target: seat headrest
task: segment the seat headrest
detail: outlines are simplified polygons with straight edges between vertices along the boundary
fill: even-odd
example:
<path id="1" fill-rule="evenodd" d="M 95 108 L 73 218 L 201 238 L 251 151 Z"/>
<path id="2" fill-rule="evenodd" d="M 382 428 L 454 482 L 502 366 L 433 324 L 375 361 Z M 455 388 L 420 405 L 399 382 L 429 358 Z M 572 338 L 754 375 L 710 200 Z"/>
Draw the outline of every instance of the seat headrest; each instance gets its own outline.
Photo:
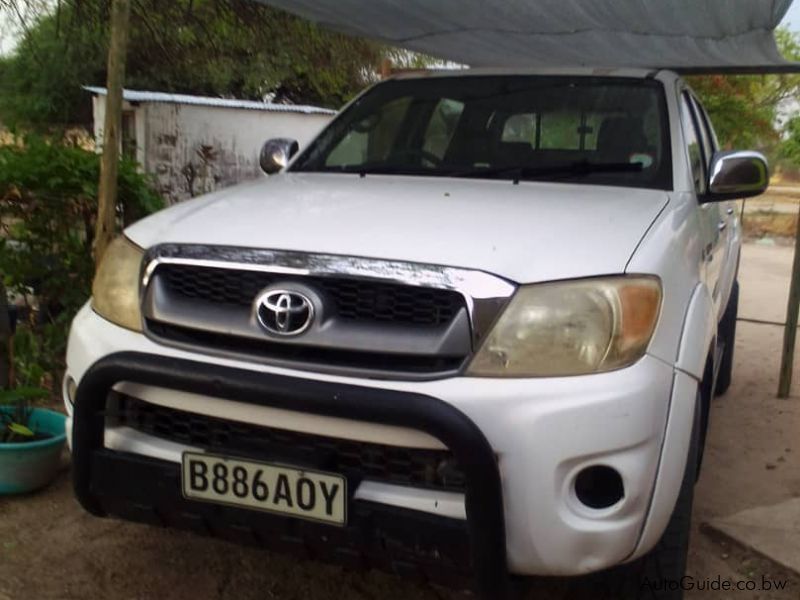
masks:
<path id="1" fill-rule="evenodd" d="M 642 120 L 634 117 L 613 117 L 603 121 L 598 134 L 597 148 L 604 156 L 617 161 L 627 161 L 630 155 L 637 152 L 646 152 L 648 145 Z"/>

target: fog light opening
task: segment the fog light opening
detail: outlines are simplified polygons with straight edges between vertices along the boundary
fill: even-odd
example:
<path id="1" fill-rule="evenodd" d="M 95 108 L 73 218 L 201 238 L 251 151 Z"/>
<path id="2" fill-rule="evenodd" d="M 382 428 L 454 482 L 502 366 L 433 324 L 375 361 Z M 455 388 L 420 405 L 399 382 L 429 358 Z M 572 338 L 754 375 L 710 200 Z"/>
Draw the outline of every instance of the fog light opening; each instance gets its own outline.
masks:
<path id="1" fill-rule="evenodd" d="M 77 384 L 75 380 L 71 376 L 67 376 L 65 383 L 65 389 L 67 398 L 70 404 L 74 405 L 77 393 Z"/>
<path id="2" fill-rule="evenodd" d="M 579 501 L 586 506 L 593 509 L 602 509 L 610 507 L 619 502 L 624 496 L 624 488 L 621 476 L 616 470 L 607 466 L 597 465 L 582 469 L 576 477 L 574 486 L 576 495 Z"/>

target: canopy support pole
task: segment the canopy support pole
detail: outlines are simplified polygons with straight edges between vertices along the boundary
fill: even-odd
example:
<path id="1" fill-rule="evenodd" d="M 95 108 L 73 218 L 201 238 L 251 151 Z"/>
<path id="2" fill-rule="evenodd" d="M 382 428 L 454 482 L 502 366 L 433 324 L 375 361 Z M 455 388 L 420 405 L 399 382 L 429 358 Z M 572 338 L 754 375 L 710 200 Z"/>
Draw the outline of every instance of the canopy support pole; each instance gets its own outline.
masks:
<path id="1" fill-rule="evenodd" d="M 782 354 L 779 377 L 778 398 L 789 398 L 791 387 L 798 320 L 798 312 L 800 308 L 800 214 L 797 223 L 792 271 L 785 323 Z"/>

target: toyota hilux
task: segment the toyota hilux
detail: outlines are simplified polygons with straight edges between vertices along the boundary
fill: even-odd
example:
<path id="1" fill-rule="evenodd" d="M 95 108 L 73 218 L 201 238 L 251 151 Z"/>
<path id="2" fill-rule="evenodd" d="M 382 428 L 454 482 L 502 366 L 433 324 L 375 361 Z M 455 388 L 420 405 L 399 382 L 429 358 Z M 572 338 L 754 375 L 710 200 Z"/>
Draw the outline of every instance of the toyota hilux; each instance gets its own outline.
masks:
<path id="1" fill-rule="evenodd" d="M 615 598 L 678 598 L 686 563 L 694 482 L 698 476 L 712 399 L 731 385 L 741 235 L 735 200 L 762 193 L 769 181 L 766 161 L 758 152 L 722 150 L 703 105 L 682 78 L 668 70 L 565 69 L 532 71 L 467 70 L 394 76 L 359 94 L 305 149 L 286 138 L 267 141 L 259 159 L 268 176 L 173 206 L 128 227 L 103 256 L 89 300 L 72 323 L 63 389 L 72 451 L 75 495 L 92 514 L 184 529 L 359 568 L 375 568 L 452 585 L 468 581 L 482 598 L 501 598 L 519 576 L 596 576 L 612 582 Z"/>

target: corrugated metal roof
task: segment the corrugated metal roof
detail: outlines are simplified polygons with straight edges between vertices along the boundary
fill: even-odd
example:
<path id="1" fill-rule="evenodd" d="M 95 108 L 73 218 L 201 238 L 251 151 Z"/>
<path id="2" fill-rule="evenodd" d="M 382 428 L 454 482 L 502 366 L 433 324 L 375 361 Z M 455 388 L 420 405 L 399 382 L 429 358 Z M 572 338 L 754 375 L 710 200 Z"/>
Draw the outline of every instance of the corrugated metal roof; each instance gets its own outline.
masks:
<path id="1" fill-rule="evenodd" d="M 272 112 L 280 112 L 333 115 L 336 111 L 315 106 L 299 105 L 288 105 L 246 100 L 209 97 L 125 89 L 123 93 L 124 100 L 131 102 L 152 102 L 182 104 L 227 108 L 257 110 Z M 83 86 L 83 89 L 97 95 L 104 95 L 108 92 L 105 87 Z"/>

